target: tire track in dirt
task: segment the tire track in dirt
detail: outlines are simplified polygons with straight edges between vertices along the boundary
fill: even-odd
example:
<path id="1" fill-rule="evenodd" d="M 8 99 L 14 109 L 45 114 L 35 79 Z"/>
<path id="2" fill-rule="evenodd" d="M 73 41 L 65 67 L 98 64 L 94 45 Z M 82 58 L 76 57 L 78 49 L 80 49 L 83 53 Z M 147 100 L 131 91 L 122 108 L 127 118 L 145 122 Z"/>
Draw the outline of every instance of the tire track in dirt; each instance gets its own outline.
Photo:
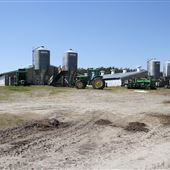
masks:
<path id="1" fill-rule="evenodd" d="M 75 121 L 65 122 L 65 127 L 61 126 L 56 128 L 45 125 L 45 131 L 41 130 L 41 126 L 36 129 L 28 130 L 21 132 L 20 138 L 10 138 L 8 137 L 0 142 L 3 144 L 0 149 L 3 152 L 0 152 L 0 157 L 2 158 L 0 162 L 0 167 L 15 169 L 25 169 L 29 167 L 33 167 L 38 169 L 43 168 L 49 169 L 50 167 L 67 168 L 73 168 L 78 167 L 78 169 L 83 168 L 90 168 L 88 169 L 99 167 L 107 167 L 104 160 L 113 160 L 115 164 L 115 167 L 123 167 L 123 164 L 117 160 L 126 158 L 127 165 L 131 161 L 127 159 L 128 155 L 132 153 L 139 147 L 148 147 L 154 144 L 162 142 L 169 141 L 170 131 L 169 127 L 163 124 L 159 124 L 159 126 L 154 128 L 149 126 L 150 130 L 148 133 L 144 132 L 132 131 L 126 131 L 126 125 L 128 125 L 128 121 L 119 126 L 117 122 L 113 122 L 109 120 L 105 119 L 101 119 L 101 114 L 92 113 L 85 119 L 82 118 Z M 16 133 L 16 129 L 14 127 L 14 132 L 12 136 Z M 18 128 L 18 132 L 22 129 Z M 5 136 L 1 136 L 0 140 L 1 139 Z M 146 119 L 142 118 L 141 121 Z M 4 152 L 6 148 L 7 152 Z M 45 164 L 46 161 L 49 164 Z M 165 163 L 167 163 L 165 159 Z"/>
<path id="2" fill-rule="evenodd" d="M 78 122 L 67 127 L 45 132 L 39 132 L 38 136 L 36 136 L 36 134 L 32 135 L 28 132 L 29 137 L 28 135 L 27 139 L 25 139 L 26 134 L 19 140 L 17 139 L 12 142 L 8 139 L 4 145 L 4 146 L 5 147 L 1 146 L 0 154 L 1 158 L 7 156 L 14 156 L 16 160 L 18 156 L 18 162 L 21 157 L 30 160 L 33 154 L 35 159 L 36 156 L 38 158 L 42 154 L 49 152 L 58 152 L 72 145 L 76 145 L 76 143 L 83 139 L 85 135 L 86 135 L 93 124 L 92 120 L 85 122 Z M 16 166 L 14 162 L 14 167 Z M 38 153 L 37 155 L 35 154 Z M 9 166 L 8 164 L 7 167 Z"/>

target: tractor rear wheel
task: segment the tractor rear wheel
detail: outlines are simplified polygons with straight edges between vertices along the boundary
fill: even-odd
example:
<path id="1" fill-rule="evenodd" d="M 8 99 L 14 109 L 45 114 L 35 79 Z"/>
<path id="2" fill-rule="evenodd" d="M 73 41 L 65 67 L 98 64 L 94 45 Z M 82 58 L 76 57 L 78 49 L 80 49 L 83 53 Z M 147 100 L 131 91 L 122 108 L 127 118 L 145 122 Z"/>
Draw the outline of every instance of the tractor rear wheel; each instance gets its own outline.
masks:
<path id="1" fill-rule="evenodd" d="M 79 89 L 85 89 L 86 85 L 85 83 L 79 80 L 77 80 L 75 84 L 76 88 Z"/>
<path id="2" fill-rule="evenodd" d="M 102 78 L 98 77 L 94 79 L 92 83 L 93 88 L 96 89 L 103 89 L 105 86 L 105 82 Z"/>

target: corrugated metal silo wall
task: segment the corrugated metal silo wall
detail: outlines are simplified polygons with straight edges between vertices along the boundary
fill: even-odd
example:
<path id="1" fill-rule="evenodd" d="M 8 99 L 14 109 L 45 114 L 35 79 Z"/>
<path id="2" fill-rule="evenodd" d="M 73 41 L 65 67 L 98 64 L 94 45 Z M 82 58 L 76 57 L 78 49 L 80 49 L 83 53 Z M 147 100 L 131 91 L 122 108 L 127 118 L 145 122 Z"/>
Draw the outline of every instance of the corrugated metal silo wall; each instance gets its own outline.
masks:
<path id="1" fill-rule="evenodd" d="M 154 78 L 159 78 L 160 76 L 160 61 L 156 61 L 152 60 L 148 62 L 148 75 L 151 76 L 156 77 Z"/>
<path id="2" fill-rule="evenodd" d="M 72 53 L 68 52 L 70 53 L 65 53 L 63 59 L 63 66 L 65 71 L 77 71 L 77 65 L 78 61 L 77 63 L 78 58 L 78 54 L 76 53 Z"/>
<path id="3" fill-rule="evenodd" d="M 154 62 L 153 65 L 153 75 L 155 78 L 159 78 L 160 76 L 160 62 L 158 61 L 156 62 Z"/>
<path id="4" fill-rule="evenodd" d="M 39 60 L 39 54 L 38 50 L 33 50 L 33 65 L 35 70 L 39 70 L 40 69 Z"/>
<path id="5" fill-rule="evenodd" d="M 165 62 L 164 66 L 163 75 L 165 77 L 170 78 L 170 61 L 166 62 Z"/>
<path id="6" fill-rule="evenodd" d="M 49 68 L 50 64 L 50 51 L 46 50 L 39 50 L 39 65 L 40 69 L 45 70 L 47 70 Z"/>

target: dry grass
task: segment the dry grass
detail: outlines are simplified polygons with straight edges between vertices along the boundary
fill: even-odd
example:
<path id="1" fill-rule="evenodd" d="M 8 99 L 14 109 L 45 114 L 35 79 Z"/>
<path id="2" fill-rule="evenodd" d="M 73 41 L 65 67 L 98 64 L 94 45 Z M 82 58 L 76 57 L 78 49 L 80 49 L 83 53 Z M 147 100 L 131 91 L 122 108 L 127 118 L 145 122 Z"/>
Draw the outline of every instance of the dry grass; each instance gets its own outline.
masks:
<path id="1" fill-rule="evenodd" d="M 27 113 L 19 115 L 14 114 L 2 113 L 4 114 L 0 114 L 0 129 L 8 128 L 17 126 L 24 123 L 28 121 L 37 120 L 41 120 L 43 117 L 39 115 L 32 113 Z"/>
<path id="2" fill-rule="evenodd" d="M 26 119 L 22 116 L 7 114 L 0 114 L 0 128 L 4 128 L 11 127 L 18 125 L 24 122 L 25 120 Z"/>
<path id="3" fill-rule="evenodd" d="M 13 95 L 23 93 L 21 94 L 25 94 L 29 96 L 34 97 L 34 94 L 38 94 L 40 95 L 35 97 L 42 97 L 44 93 L 48 93 L 50 95 L 55 95 L 59 93 L 72 91 L 73 89 L 74 88 L 61 87 L 45 86 L 7 86 L 5 87 L 0 87 L 0 101 L 6 101 L 11 99 Z"/>

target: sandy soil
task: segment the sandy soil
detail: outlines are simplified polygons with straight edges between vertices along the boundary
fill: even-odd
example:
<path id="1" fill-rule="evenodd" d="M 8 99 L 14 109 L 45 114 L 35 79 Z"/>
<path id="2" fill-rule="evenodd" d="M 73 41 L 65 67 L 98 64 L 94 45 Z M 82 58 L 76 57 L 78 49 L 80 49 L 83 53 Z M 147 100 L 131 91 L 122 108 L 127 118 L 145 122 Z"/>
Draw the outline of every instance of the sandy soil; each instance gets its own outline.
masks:
<path id="1" fill-rule="evenodd" d="M 24 93 L 17 93 L 13 95 L 13 101 L 0 101 L 0 114 L 10 114 L 21 115 L 23 114 L 32 115 L 33 120 L 13 128 L 4 129 L 0 131 L 0 169 L 4 168 L 11 169 L 101 169 L 170 169 L 170 94 L 160 92 L 127 90 L 120 91 L 98 90 L 78 90 L 74 89 L 68 92 L 56 94 L 51 94 L 45 91 L 40 94 L 36 94 L 32 95 Z"/>

